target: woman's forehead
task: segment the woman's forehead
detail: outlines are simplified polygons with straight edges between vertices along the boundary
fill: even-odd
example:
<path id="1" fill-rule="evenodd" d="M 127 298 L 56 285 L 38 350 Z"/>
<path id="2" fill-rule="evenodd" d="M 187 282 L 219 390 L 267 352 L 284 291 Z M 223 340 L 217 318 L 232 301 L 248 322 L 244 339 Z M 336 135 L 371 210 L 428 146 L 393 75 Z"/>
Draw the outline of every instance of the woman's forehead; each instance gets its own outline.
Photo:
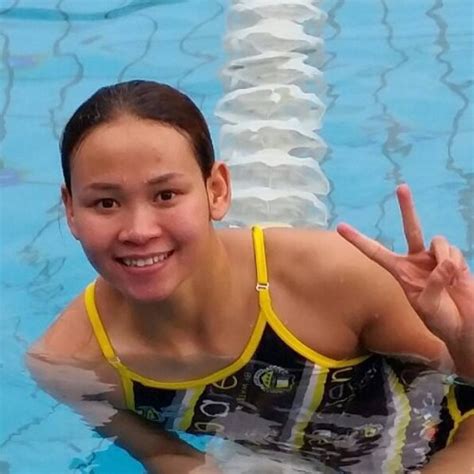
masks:
<path id="1" fill-rule="evenodd" d="M 170 125 L 149 119 L 143 119 L 128 115 L 123 115 L 95 127 L 84 137 L 83 142 L 104 143 L 112 147 L 118 143 L 122 144 L 131 140 L 142 145 L 156 146 L 157 144 L 164 146 L 169 143 L 174 146 L 179 145 L 183 147 L 192 148 L 191 140 L 185 132 L 177 129 Z M 112 141 L 107 141 L 111 138 L 115 139 Z"/>
<path id="2" fill-rule="evenodd" d="M 111 175 L 122 172 L 137 175 L 148 176 L 151 172 L 154 176 L 165 173 L 195 173 L 200 174 L 200 169 L 190 142 L 183 134 L 171 127 L 149 120 L 132 119 L 130 120 L 117 120 L 99 126 L 86 136 L 77 149 L 71 164 L 71 170 L 73 174 L 88 175 Z"/>
<path id="3" fill-rule="evenodd" d="M 190 140 L 186 134 L 168 125 L 153 121 L 134 118 L 125 117 L 102 124 L 96 127 L 87 134 L 76 149 L 74 155 L 75 157 L 90 154 L 94 155 L 108 153 L 116 156 L 125 155 L 131 152 L 135 154 L 145 154 L 150 153 L 157 156 L 164 155 L 178 156 L 195 154 Z"/>

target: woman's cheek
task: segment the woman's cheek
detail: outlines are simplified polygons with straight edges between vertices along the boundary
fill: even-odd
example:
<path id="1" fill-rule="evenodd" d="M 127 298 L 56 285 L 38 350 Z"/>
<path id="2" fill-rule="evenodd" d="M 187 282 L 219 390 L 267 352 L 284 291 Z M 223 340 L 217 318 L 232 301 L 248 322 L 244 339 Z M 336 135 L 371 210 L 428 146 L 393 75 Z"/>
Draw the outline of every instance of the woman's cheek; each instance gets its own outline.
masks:
<path id="1" fill-rule="evenodd" d="M 79 231 L 78 236 L 86 255 L 91 255 L 98 254 L 105 251 L 113 242 L 115 233 L 114 227 L 110 221 L 99 218 L 96 216 L 85 216 L 79 223 L 77 227 Z"/>

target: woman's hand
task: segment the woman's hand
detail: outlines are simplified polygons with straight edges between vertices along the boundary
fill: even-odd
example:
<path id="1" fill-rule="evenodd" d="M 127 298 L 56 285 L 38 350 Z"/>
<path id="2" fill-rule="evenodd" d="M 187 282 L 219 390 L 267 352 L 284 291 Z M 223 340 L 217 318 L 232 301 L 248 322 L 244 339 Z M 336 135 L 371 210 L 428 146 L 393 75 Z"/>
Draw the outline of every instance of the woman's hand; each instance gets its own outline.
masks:
<path id="1" fill-rule="evenodd" d="M 397 195 L 401 211 L 404 231 L 408 245 L 408 255 L 398 255 L 344 223 L 340 224 L 337 228 L 338 233 L 367 256 L 385 268 L 398 280 L 410 303 L 430 331 L 444 341 L 454 360 L 458 374 L 474 380 L 474 277 L 470 272 L 461 251 L 441 236 L 433 238 L 429 248 L 425 247 L 421 226 L 417 217 L 411 192 L 407 185 L 402 185 L 397 188 Z"/>

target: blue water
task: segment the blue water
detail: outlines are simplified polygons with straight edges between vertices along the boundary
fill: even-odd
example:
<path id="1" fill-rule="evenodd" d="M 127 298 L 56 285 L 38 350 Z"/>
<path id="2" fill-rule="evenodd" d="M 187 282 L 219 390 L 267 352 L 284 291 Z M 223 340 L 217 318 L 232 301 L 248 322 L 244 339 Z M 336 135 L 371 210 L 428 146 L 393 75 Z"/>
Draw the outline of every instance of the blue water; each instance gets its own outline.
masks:
<path id="1" fill-rule="evenodd" d="M 25 370 L 22 357 L 27 346 L 40 335 L 71 298 L 94 276 L 75 241 L 68 234 L 59 200 L 60 173 L 57 141 L 65 120 L 85 97 L 106 83 L 135 78 L 154 79 L 176 85 L 194 98 L 207 117 L 218 149 L 219 124 L 214 115 L 215 104 L 223 93 L 218 73 L 227 60 L 222 41 L 230 1 L 190 0 L 181 1 L 77 0 L 2 0 L 0 7 L 0 43 L 1 55 L 0 121 L 1 259 L 1 308 L 0 473 L 142 473 L 142 467 L 121 450 L 92 433 L 80 418 L 38 389 Z M 474 260 L 473 163 L 474 146 L 473 91 L 473 8 L 471 0 L 326 0 L 322 6 L 329 16 L 324 32 L 326 43 L 325 77 L 329 87 L 325 101 L 328 107 L 321 134 L 330 147 L 322 167 L 333 188 L 326 202 L 330 211 L 331 227 L 342 218 L 401 252 L 404 244 L 394 192 L 395 185 L 406 180 L 411 185 L 427 239 L 440 232 L 462 249 L 472 266 Z"/>

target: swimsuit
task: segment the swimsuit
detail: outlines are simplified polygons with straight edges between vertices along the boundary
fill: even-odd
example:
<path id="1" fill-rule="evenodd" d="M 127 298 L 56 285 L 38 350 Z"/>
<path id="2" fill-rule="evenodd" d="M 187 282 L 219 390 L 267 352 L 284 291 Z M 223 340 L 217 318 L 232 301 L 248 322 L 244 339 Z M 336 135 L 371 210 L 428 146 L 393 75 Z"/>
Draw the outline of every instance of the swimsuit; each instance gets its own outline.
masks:
<path id="1" fill-rule="evenodd" d="M 334 360 L 320 354 L 298 340 L 285 326 L 272 309 L 265 255 L 263 231 L 258 227 L 252 228 L 257 274 L 257 286 L 260 310 L 251 337 L 239 358 L 228 366 L 203 378 L 177 382 L 162 382 L 147 378 L 127 368 L 115 353 L 97 311 L 94 298 L 94 282 L 85 291 L 86 308 L 98 342 L 107 361 L 117 370 L 122 382 L 127 407 L 148 420 L 158 422 L 164 429 L 195 434 L 219 435 L 257 449 L 297 450 L 304 456 L 318 461 L 341 472 L 405 472 L 423 465 L 429 456 L 449 443 L 460 422 L 474 413 L 474 387 L 443 383 L 447 377 L 414 364 L 407 364 L 377 355 L 364 356 L 349 360 Z"/>

